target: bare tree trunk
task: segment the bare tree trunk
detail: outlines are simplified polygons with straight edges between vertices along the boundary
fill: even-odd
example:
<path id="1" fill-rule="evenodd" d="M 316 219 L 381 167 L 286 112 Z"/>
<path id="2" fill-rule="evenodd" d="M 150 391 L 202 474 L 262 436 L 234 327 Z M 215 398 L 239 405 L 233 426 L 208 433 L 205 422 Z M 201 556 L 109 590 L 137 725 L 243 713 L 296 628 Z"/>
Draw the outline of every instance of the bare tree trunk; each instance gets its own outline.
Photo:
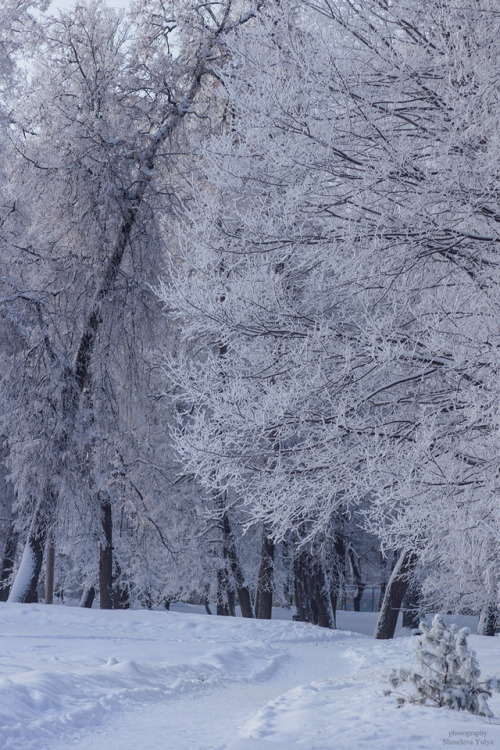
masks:
<path id="1" fill-rule="evenodd" d="M 256 613 L 257 619 L 272 619 L 272 611 L 274 580 L 274 557 L 275 547 L 274 543 L 268 534 L 268 530 L 264 526 L 262 545 L 261 560 L 258 578 Z"/>
<path id="2" fill-rule="evenodd" d="M 232 586 L 228 585 L 227 593 L 227 597 L 228 609 L 229 616 L 234 617 L 236 616 L 236 594 Z"/>
<path id="3" fill-rule="evenodd" d="M 80 607 L 87 608 L 92 608 L 93 603 L 95 596 L 95 588 L 92 584 L 91 586 L 85 586 L 85 587 L 80 600 Z"/>
<path id="4" fill-rule="evenodd" d="M 11 578 L 13 571 L 19 535 L 19 533 L 15 528 L 13 521 L 9 528 L 7 535 L 2 562 L 2 566 L 0 574 L 0 602 L 5 602 L 8 600 L 11 582 Z"/>
<path id="5" fill-rule="evenodd" d="M 255 616 L 249 590 L 246 584 L 244 573 L 239 560 L 234 539 L 234 535 L 232 531 L 228 515 L 225 513 L 222 520 L 223 529 L 224 551 L 224 555 L 227 559 L 229 563 L 236 587 L 236 592 L 241 610 L 242 617 L 251 618 Z"/>
<path id="6" fill-rule="evenodd" d="M 362 578 L 360 567 L 354 550 L 350 546 L 349 551 L 349 559 L 353 576 L 353 581 L 356 587 L 356 592 L 353 598 L 353 606 L 355 612 L 360 612 L 361 599 L 365 588 L 365 583 Z"/>
<path id="7" fill-rule="evenodd" d="M 55 550 L 52 533 L 50 533 L 47 543 L 46 552 L 46 565 L 45 588 L 45 604 L 53 604 L 54 588 L 55 562 Z"/>
<path id="8" fill-rule="evenodd" d="M 308 622 L 319 625 L 320 627 L 335 628 L 335 614 L 332 599 L 332 592 L 320 562 L 314 560 L 308 552 L 302 552 L 294 561 L 295 584 L 296 600 L 298 614 L 297 619 L 304 622 Z"/>
<path id="9" fill-rule="evenodd" d="M 387 573 L 388 561 L 387 557 L 383 553 L 381 549 L 379 555 L 381 572 L 380 589 L 380 594 L 378 604 L 378 611 L 382 610 L 382 605 L 387 585 Z"/>
<path id="10" fill-rule="evenodd" d="M 112 544 L 112 517 L 111 506 L 108 498 L 103 497 L 101 500 L 101 520 L 104 533 L 104 543 L 100 543 L 99 576 L 99 583 L 100 605 L 100 609 L 113 609 L 113 567 Z"/>
<path id="11" fill-rule="evenodd" d="M 302 552 L 295 557 L 293 566 L 294 570 L 294 579 L 295 595 L 297 611 L 297 619 L 302 622 L 314 622 L 314 617 L 308 591 L 308 580 L 306 560 L 306 554 Z"/>
<path id="12" fill-rule="evenodd" d="M 226 598 L 228 589 L 228 580 L 227 571 L 220 568 L 217 572 L 217 599 L 216 614 L 222 616 L 229 616 L 230 612 L 229 611 L 228 603 Z"/>
<path id="13" fill-rule="evenodd" d="M 498 610 L 498 585 L 497 562 L 497 544 L 490 541 L 489 546 L 490 557 L 492 561 L 485 572 L 486 603 L 481 610 L 478 626 L 477 633 L 486 636 L 494 636 L 497 622 Z"/>
<path id="14" fill-rule="evenodd" d="M 324 627 L 332 629 L 336 628 L 335 614 L 333 609 L 331 595 L 324 570 L 321 564 L 318 564 L 317 570 L 314 576 L 315 582 L 315 595 L 317 615 L 317 623 L 320 627 Z"/>
<path id="15" fill-rule="evenodd" d="M 334 544 L 335 562 L 333 572 L 333 576 L 330 584 L 329 603 L 331 605 L 332 619 L 332 627 L 336 629 L 336 614 L 339 598 L 345 590 L 345 581 L 346 575 L 345 571 L 346 549 L 345 537 L 342 524 L 341 524 L 334 537 Z"/>
<path id="16" fill-rule="evenodd" d="M 415 567 L 417 558 L 414 552 L 409 550 L 404 550 L 400 556 L 394 568 L 387 585 L 374 636 L 377 639 L 390 639 L 394 637 L 398 617 L 403 599 L 409 584 L 411 574 Z"/>
<path id="17" fill-rule="evenodd" d="M 113 576 L 113 597 L 114 609 L 127 609 L 131 607 L 129 587 L 121 580 L 121 568 L 115 557 L 114 564 L 115 572 Z"/>
<path id="18" fill-rule="evenodd" d="M 477 629 L 477 634 L 487 636 L 495 636 L 497 617 L 497 606 L 496 601 L 491 601 L 486 605 L 485 605 L 481 611 Z"/>
<path id="19" fill-rule="evenodd" d="M 421 592 L 420 587 L 417 581 L 410 581 L 409 585 L 403 600 L 403 615 L 402 624 L 404 628 L 414 629 L 418 628 L 421 616 L 420 610 L 421 596 Z"/>

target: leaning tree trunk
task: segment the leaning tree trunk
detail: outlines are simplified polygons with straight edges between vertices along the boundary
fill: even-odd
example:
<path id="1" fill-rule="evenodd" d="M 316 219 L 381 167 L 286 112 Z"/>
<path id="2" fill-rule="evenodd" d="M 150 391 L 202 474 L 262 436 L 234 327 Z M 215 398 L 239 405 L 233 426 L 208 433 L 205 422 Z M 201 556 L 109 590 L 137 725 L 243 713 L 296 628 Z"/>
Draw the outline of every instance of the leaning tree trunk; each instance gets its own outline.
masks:
<path id="1" fill-rule="evenodd" d="M 15 528 L 13 521 L 9 528 L 6 539 L 0 575 L 0 602 L 5 602 L 8 600 L 10 589 L 11 579 L 13 571 L 19 535 L 19 533 Z"/>
<path id="2" fill-rule="evenodd" d="M 481 611 L 477 629 L 477 635 L 494 636 L 496 631 L 497 611 L 497 606 L 496 601 L 491 601 L 486 605 L 485 605 Z"/>
<path id="3" fill-rule="evenodd" d="M 387 557 L 383 553 L 381 548 L 379 553 L 380 565 L 380 570 L 381 574 L 380 583 L 380 592 L 378 604 L 378 611 L 382 610 L 382 606 L 384 598 L 387 585 L 387 575 L 388 561 Z M 394 564 L 391 569 L 391 573 L 394 566 Z"/>
<path id="4" fill-rule="evenodd" d="M 394 568 L 387 585 L 378 619 L 374 637 L 377 639 L 392 639 L 394 635 L 401 606 L 403 599 L 409 584 L 410 578 L 416 564 L 417 558 L 414 552 L 410 550 L 405 550 L 400 556 Z"/>
<path id="5" fill-rule="evenodd" d="M 37 590 L 38 582 L 42 566 L 44 553 L 48 531 L 48 521 L 46 513 L 47 508 L 45 503 L 40 503 L 34 514 L 19 567 L 8 598 L 8 602 L 25 603 L 32 603 L 38 601 Z"/>
<path id="6" fill-rule="evenodd" d="M 267 529 L 264 526 L 262 545 L 261 559 L 258 578 L 256 612 L 257 619 L 272 619 L 272 611 L 274 580 L 274 558 L 275 546 L 273 541 L 270 537 Z"/>
<path id="7" fill-rule="evenodd" d="M 418 628 L 421 617 L 420 606 L 422 598 L 420 586 L 416 580 L 410 581 L 410 582 L 403 600 L 403 615 L 402 624 L 404 628 L 414 629 Z"/>

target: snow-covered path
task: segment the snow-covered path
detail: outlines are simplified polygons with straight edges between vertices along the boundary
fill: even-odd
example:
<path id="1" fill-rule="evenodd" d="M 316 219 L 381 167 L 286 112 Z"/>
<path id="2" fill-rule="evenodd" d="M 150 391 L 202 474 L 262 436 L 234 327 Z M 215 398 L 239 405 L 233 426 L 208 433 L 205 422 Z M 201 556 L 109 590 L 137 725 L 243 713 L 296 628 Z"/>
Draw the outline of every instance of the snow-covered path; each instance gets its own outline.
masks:
<path id="1" fill-rule="evenodd" d="M 399 638 L 392 642 L 377 642 L 358 633 L 325 630 L 287 621 L 262 622 L 179 613 L 136 611 L 114 612 L 42 605 L 0 605 L 0 748 L 7 750 L 148 750 L 166 746 L 178 750 L 276 750 L 283 747 L 316 750 L 423 748 L 445 747 L 457 738 L 480 747 L 500 748 L 500 722 L 431 708 L 408 706 L 397 710 L 394 697 L 383 696 L 388 670 L 412 658 L 412 638 Z M 472 637 L 484 674 L 500 674 L 500 640 Z M 341 615 L 340 626 L 353 625 L 369 633 L 374 622 L 370 615 Z M 489 704 L 500 716 L 500 700 L 497 696 Z"/>
<path id="2" fill-rule="evenodd" d="M 221 750 L 231 744 L 240 728 L 263 706 L 300 684 L 328 678 L 333 674 L 349 674 L 353 669 L 348 657 L 338 653 L 339 641 L 301 642 L 295 657 L 280 644 L 275 647 L 271 646 L 268 652 L 268 669 L 253 675 L 248 681 L 228 678 L 229 684 L 217 684 L 193 685 L 191 689 L 171 696 L 170 700 L 144 709 L 137 708 L 126 715 L 114 716 L 111 722 L 92 736 L 92 747 L 96 750 L 114 750 L 156 747 L 156 743 L 151 735 L 146 739 L 150 727 L 154 727 L 154 736 L 175 737 L 175 750 Z M 234 657 L 239 660 L 252 659 L 254 652 L 251 644 L 248 651 L 233 652 Z M 80 750 L 88 747 L 86 739 L 74 746 Z M 63 744 L 56 750 L 63 750 Z"/>

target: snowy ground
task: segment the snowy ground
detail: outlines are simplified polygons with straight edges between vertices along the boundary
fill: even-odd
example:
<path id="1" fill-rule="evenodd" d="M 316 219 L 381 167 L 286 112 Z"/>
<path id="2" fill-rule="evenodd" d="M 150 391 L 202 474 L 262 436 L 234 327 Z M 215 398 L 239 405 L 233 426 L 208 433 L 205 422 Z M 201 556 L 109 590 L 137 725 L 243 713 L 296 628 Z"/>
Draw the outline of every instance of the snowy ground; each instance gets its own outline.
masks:
<path id="1" fill-rule="evenodd" d="M 374 614 L 339 613 L 339 632 L 278 619 L 270 622 L 214 617 L 186 612 L 104 611 L 58 606 L 0 604 L 0 749 L 7 750 L 154 750 L 167 747 L 173 750 L 275 750 L 293 748 L 308 750 L 342 750 L 364 748 L 387 750 L 452 747 L 500 748 L 500 695 L 489 702 L 497 718 L 487 719 L 430 707 L 407 706 L 397 709 L 394 696 L 384 696 L 389 669 L 412 661 L 413 639 L 405 636 L 385 643 L 369 638 L 374 626 Z M 484 677 L 500 673 L 500 639 L 471 636 L 470 644 L 477 652 Z"/>

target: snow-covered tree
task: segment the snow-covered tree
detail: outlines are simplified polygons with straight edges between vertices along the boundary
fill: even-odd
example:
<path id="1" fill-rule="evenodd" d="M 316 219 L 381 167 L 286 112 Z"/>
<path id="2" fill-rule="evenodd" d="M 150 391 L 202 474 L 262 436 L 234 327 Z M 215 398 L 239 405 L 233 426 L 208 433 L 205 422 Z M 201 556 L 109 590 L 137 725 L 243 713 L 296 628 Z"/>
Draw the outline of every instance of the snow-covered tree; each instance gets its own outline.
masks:
<path id="1" fill-rule="evenodd" d="M 413 693 L 398 695 L 398 704 L 411 703 L 428 704 L 458 710 L 489 717 L 493 716 L 486 699 L 492 695 L 492 690 L 499 690 L 498 681 L 495 677 L 481 682 L 479 665 L 474 651 L 470 651 L 467 644 L 468 628 L 459 629 L 454 625 L 447 627 L 440 615 L 435 615 L 431 625 L 421 621 L 420 626 L 422 633 L 418 638 L 416 644 L 415 657 L 417 664 L 417 672 L 404 668 L 394 672 L 391 676 L 391 685 L 396 688 L 409 683 L 414 689 Z"/>
<path id="2" fill-rule="evenodd" d="M 157 458 L 164 452 L 166 424 L 159 416 L 154 360 L 157 342 L 169 334 L 151 287 L 160 272 L 164 242 L 160 227 L 182 198 L 191 168 L 186 152 L 187 121 L 208 122 L 210 111 L 205 100 L 196 108 L 213 61 L 224 52 L 222 38 L 227 27 L 244 21 L 252 15 L 230 14 L 231 6 L 181 2 L 168 7 L 155 0 L 140 4 L 128 18 L 95 0 L 54 16 L 40 16 L 23 49 L 29 55 L 22 95 L 12 101 L 11 141 L 3 251 L 9 269 L 2 281 L 11 338 L 17 341 L 9 369 L 2 376 L 0 419 L 8 440 L 11 477 L 17 491 L 17 511 L 27 537 L 25 552 L 10 598 L 21 602 L 33 597 L 49 531 L 63 540 L 80 537 L 72 549 L 81 551 L 80 566 L 92 579 L 91 553 L 100 541 L 101 604 L 111 605 L 112 546 L 125 569 L 134 539 L 141 539 L 146 526 L 160 538 L 157 485 L 164 463 Z M 112 519 L 121 518 L 121 529 L 131 529 L 122 553 Z"/>
<path id="3" fill-rule="evenodd" d="M 405 551 L 413 569 L 418 560 L 430 570 L 453 570 L 455 602 L 468 590 L 469 606 L 498 597 L 493 569 L 497 548 L 497 435 L 498 307 L 497 212 L 498 160 L 496 74 L 498 51 L 498 17 L 490 0 L 466 7 L 446 0 L 428 6 L 409 0 L 395 3 L 318 3 L 295 7 L 285 4 L 230 40 L 231 64 L 219 69 L 228 114 L 226 131 L 210 138 L 204 149 L 205 177 L 181 232 L 181 257 L 164 297 L 182 320 L 191 355 L 172 362 L 171 375 L 181 391 L 182 414 L 176 445 L 187 471 L 198 478 L 205 490 L 245 509 L 251 522 L 263 522 L 276 540 L 307 524 L 306 542 L 327 528 L 339 510 L 369 504 L 368 525 L 382 535 L 387 546 Z M 462 572 L 471 562 L 469 551 L 473 538 L 483 540 L 474 567 L 478 585 L 471 591 Z"/>

